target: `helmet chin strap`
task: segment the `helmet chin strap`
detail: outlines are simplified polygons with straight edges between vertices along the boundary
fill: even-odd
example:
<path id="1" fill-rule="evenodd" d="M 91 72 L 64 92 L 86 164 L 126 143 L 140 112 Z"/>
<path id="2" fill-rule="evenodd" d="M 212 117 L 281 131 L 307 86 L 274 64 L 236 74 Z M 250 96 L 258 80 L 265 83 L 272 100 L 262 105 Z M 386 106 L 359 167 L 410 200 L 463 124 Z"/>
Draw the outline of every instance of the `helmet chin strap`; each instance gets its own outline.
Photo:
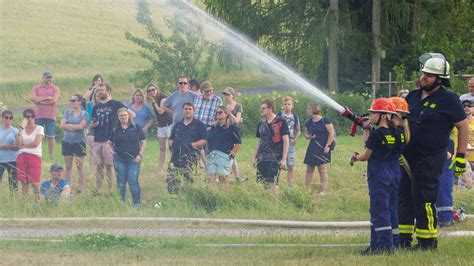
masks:
<path id="1" fill-rule="evenodd" d="M 421 86 L 421 89 L 425 91 L 429 92 L 440 86 L 442 83 L 441 79 L 438 77 L 437 77 L 435 82 L 432 85 L 428 86 Z"/>

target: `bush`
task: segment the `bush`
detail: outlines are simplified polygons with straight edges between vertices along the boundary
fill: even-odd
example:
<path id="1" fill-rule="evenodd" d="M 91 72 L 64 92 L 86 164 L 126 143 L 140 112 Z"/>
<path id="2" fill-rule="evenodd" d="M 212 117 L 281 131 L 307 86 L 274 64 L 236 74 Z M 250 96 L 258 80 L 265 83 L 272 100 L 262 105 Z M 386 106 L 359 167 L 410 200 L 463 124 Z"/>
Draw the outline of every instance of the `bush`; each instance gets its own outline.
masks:
<path id="1" fill-rule="evenodd" d="M 144 246 L 143 245 L 142 241 L 137 240 L 127 236 L 118 236 L 102 233 L 93 233 L 91 234 L 78 234 L 67 238 L 66 242 L 70 245 L 76 247 L 97 250 L 101 250 L 113 248 L 132 248 Z"/>
<path id="2" fill-rule="evenodd" d="M 242 135 L 245 136 L 255 136 L 257 123 L 261 119 L 260 112 L 260 108 L 261 102 L 265 99 L 270 99 L 275 101 L 276 110 L 280 111 L 282 106 L 281 101 L 285 96 L 292 96 L 294 103 L 294 111 L 300 118 L 300 123 L 304 126 L 305 121 L 309 118 L 306 112 L 307 104 L 310 102 L 320 102 L 322 107 L 323 116 L 328 117 L 334 125 L 337 133 L 345 135 L 349 130 L 352 122 L 346 118 L 342 117 L 334 110 L 326 106 L 318 100 L 307 95 L 303 95 L 300 91 L 294 91 L 286 93 L 276 92 L 268 94 L 264 94 L 244 96 L 239 97 L 237 101 L 243 105 L 244 112 L 243 115 L 243 123 L 241 127 Z M 367 113 L 367 109 L 370 107 L 371 99 L 369 95 L 365 94 L 359 94 L 351 92 L 346 92 L 332 95 L 331 96 L 334 100 L 343 106 L 349 106 L 350 108 L 355 114 L 360 115 Z"/>

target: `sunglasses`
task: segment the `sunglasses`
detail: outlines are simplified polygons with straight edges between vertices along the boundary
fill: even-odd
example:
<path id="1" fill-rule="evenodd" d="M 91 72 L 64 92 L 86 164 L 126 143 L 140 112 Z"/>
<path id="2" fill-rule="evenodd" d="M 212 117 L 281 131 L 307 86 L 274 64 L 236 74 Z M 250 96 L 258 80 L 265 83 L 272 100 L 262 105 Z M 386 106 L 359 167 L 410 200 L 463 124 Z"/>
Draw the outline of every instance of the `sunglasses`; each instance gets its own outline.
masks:
<path id="1" fill-rule="evenodd" d="M 182 85 L 186 85 L 189 83 L 187 82 L 180 82 L 177 84 Z"/>
<path id="2" fill-rule="evenodd" d="M 147 90 L 147 92 L 152 92 L 157 90 L 155 89 L 151 89 Z"/>
<path id="3" fill-rule="evenodd" d="M 23 117 L 28 118 L 35 118 L 35 116 L 33 115 L 26 115 Z"/>
<path id="4" fill-rule="evenodd" d="M 7 120 L 12 120 L 13 118 L 13 116 L 4 116 L 3 118 Z"/>
<path id="5" fill-rule="evenodd" d="M 225 112 L 221 111 L 218 111 L 217 114 L 223 114 Z"/>
<path id="6" fill-rule="evenodd" d="M 79 102 L 79 100 L 73 99 L 69 100 L 70 103 Z"/>

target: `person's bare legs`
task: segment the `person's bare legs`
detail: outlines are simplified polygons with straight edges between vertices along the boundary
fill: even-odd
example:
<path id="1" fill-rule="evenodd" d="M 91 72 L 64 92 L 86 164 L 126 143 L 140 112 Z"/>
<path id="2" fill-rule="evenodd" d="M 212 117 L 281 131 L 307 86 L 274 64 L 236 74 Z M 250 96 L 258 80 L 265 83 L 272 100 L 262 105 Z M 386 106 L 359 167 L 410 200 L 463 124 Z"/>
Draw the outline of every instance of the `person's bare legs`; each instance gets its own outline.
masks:
<path id="1" fill-rule="evenodd" d="M 35 182 L 37 183 L 31 183 L 33 190 L 34 196 L 37 200 L 39 197 L 40 186 L 39 182 Z"/>
<path id="2" fill-rule="evenodd" d="M 48 147 L 49 157 L 50 159 L 54 159 L 54 152 L 55 142 L 55 138 L 53 137 L 48 137 Z"/>
<path id="3" fill-rule="evenodd" d="M 287 176 L 288 186 L 293 186 L 294 178 L 294 165 L 288 165 L 287 171 L 288 170 Z"/>
<path id="4" fill-rule="evenodd" d="M 232 171 L 235 179 L 240 179 L 240 175 L 238 165 L 237 159 L 235 158 L 234 157 L 232 164 Z"/>
<path id="5" fill-rule="evenodd" d="M 72 173 L 73 161 L 74 157 L 72 156 L 64 156 L 65 166 L 66 170 L 65 168 L 64 178 L 70 180 L 71 180 Z"/>
<path id="6" fill-rule="evenodd" d="M 22 188 L 22 193 L 25 198 L 28 196 L 29 184 L 30 183 L 25 182 L 21 182 Z"/>
<path id="7" fill-rule="evenodd" d="M 216 175 L 214 174 L 210 174 L 208 175 L 208 179 L 209 185 L 210 183 L 213 187 L 215 185 L 216 181 L 215 182 L 216 178 Z"/>
<path id="8" fill-rule="evenodd" d="M 82 156 L 80 157 L 75 157 L 76 165 L 76 167 L 78 172 L 79 180 L 78 178 L 79 189 L 78 187 L 77 193 L 82 193 L 84 189 L 85 184 L 84 167 L 84 157 Z"/>
<path id="9" fill-rule="evenodd" d="M 228 177 L 226 176 L 219 176 L 220 185 L 221 184 L 222 184 L 224 191 L 228 191 L 229 189 Z"/>
<path id="10" fill-rule="evenodd" d="M 163 175 L 164 174 L 163 169 L 166 159 L 166 155 L 168 144 L 168 138 L 166 137 L 159 137 L 158 140 L 159 140 L 160 152 L 159 159 L 159 163 L 158 167 L 159 175 Z"/>
<path id="11" fill-rule="evenodd" d="M 321 196 L 325 194 L 327 192 L 328 184 L 327 163 L 322 165 L 318 166 L 318 169 L 320 177 L 320 185 L 318 190 L 318 194 Z"/>
<path id="12" fill-rule="evenodd" d="M 306 173 L 305 184 L 306 188 L 311 189 L 313 179 L 313 175 L 315 170 L 315 166 L 307 165 L 306 169 Z"/>

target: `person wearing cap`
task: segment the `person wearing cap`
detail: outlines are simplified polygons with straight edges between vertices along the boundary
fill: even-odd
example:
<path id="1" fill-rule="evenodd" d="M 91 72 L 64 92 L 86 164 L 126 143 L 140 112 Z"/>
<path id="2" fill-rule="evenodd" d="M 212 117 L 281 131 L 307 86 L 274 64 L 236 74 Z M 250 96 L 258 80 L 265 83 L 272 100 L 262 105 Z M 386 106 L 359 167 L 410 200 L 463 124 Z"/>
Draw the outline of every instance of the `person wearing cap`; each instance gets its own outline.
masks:
<path id="1" fill-rule="evenodd" d="M 205 126 L 209 128 L 215 124 L 217 120 L 217 112 L 218 108 L 223 104 L 221 98 L 213 93 L 213 85 L 208 81 L 206 81 L 201 84 L 202 95 L 197 96 L 194 100 L 194 104 L 195 108 L 194 118 L 199 120 L 204 123 Z"/>
<path id="2" fill-rule="evenodd" d="M 51 179 L 44 181 L 41 185 L 39 197 L 39 202 L 52 201 L 61 201 L 65 200 L 69 198 L 71 192 L 69 180 L 62 178 L 63 168 L 60 164 L 54 163 L 50 168 Z"/>
<path id="3" fill-rule="evenodd" d="M 468 84 L 468 90 L 469 92 L 460 96 L 460 100 L 462 101 L 467 100 L 474 102 L 474 77 L 473 77 L 469 79 Z"/>
<path id="4" fill-rule="evenodd" d="M 194 100 L 195 111 L 194 114 L 194 118 L 201 121 L 205 126 L 208 133 L 212 127 L 217 123 L 217 111 L 222 102 L 221 98 L 213 93 L 213 85 L 208 81 L 204 81 L 200 86 L 202 94 L 197 96 Z M 205 148 L 201 150 L 200 155 L 202 161 L 206 166 L 206 159 Z"/>
<path id="5" fill-rule="evenodd" d="M 243 108 L 241 104 L 236 102 L 235 100 L 236 94 L 235 89 L 231 87 L 226 87 L 223 91 L 222 93 L 227 107 L 230 111 L 230 116 L 232 120 L 232 121 L 235 125 L 240 127 L 242 120 Z M 243 177 L 240 176 L 239 168 L 238 165 L 237 158 L 234 158 L 232 162 L 232 170 L 235 180 L 238 181 L 243 182 L 247 180 L 247 178 Z"/>
<path id="6" fill-rule="evenodd" d="M 52 72 L 44 71 L 42 75 L 43 82 L 33 87 L 31 95 L 31 99 L 34 103 L 36 105 L 35 109 L 36 117 L 36 124 L 42 126 L 45 131 L 45 136 L 48 140 L 48 150 L 50 159 L 52 159 L 54 154 L 56 124 L 57 102 L 60 96 L 60 90 L 52 81 L 53 76 Z"/>
<path id="7" fill-rule="evenodd" d="M 406 146 L 403 153 L 406 165 L 402 170 L 398 203 L 398 210 L 400 241 L 400 248 L 411 249 L 412 236 L 415 231 L 418 243 L 414 248 L 425 250 L 429 249 L 433 250 L 437 249 L 438 242 L 436 201 L 438 196 L 439 184 L 439 179 L 446 161 L 447 150 L 452 129 L 456 127 L 459 133 L 457 150 L 452 164 L 455 174 L 459 175 L 465 171 L 465 156 L 469 133 L 468 125 L 465 113 L 458 97 L 445 89 L 450 86 L 449 64 L 444 58 L 434 57 L 426 60 L 421 70 L 422 74 L 420 78 L 420 89 L 411 91 L 405 99 L 409 105 L 409 113 L 407 117 L 411 134 L 410 141 Z"/>
<path id="8" fill-rule="evenodd" d="M 369 110 L 370 114 L 370 122 L 375 128 L 370 134 L 366 143 L 366 150 L 361 154 L 354 152 L 351 159 L 351 163 L 358 161 L 368 161 L 367 168 L 367 179 L 369 192 L 370 202 L 371 239 L 369 247 L 361 252 L 361 255 L 372 255 L 384 253 L 393 253 L 393 248 L 392 229 L 389 205 L 389 198 L 394 185 L 393 174 L 390 164 L 391 159 L 397 147 L 397 139 L 394 133 L 395 127 L 392 121 L 392 116 L 396 116 L 396 107 L 390 99 L 384 98 L 378 98 L 373 101 Z"/>

